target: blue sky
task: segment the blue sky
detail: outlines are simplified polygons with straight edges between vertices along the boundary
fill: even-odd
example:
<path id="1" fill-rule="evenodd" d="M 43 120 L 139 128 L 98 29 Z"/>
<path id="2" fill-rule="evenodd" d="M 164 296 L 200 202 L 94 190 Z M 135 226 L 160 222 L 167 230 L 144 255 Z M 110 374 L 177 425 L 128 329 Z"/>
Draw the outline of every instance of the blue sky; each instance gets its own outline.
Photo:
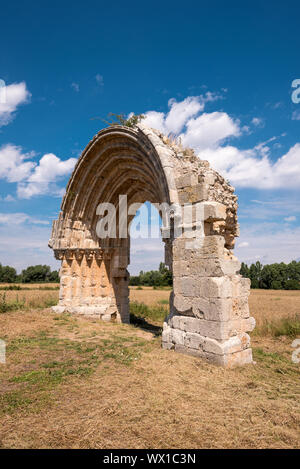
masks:
<path id="1" fill-rule="evenodd" d="M 6 104 L 0 103 L 0 263 L 14 265 L 18 270 L 30 264 L 46 263 L 54 267 L 58 266 L 47 246 L 52 219 L 57 216 L 63 191 L 76 159 L 91 138 L 104 124 L 101 120 L 110 112 L 127 114 L 131 112 L 147 114 L 148 123 L 166 132 L 178 133 L 187 146 L 193 146 L 200 157 L 206 159 L 232 182 L 239 196 L 241 236 L 237 243 L 236 254 L 243 260 L 250 262 L 258 259 L 265 263 L 300 258 L 299 240 L 300 236 L 300 104 L 292 102 L 292 81 L 300 77 L 299 56 L 300 45 L 299 26 L 300 5 L 296 1 L 206 2 L 193 1 L 179 2 L 94 2 L 15 2 L 1 5 L 1 37 L 0 78 L 6 83 Z M 156 267 L 162 256 L 162 245 L 156 240 L 136 240 L 132 250 L 132 272 Z"/>

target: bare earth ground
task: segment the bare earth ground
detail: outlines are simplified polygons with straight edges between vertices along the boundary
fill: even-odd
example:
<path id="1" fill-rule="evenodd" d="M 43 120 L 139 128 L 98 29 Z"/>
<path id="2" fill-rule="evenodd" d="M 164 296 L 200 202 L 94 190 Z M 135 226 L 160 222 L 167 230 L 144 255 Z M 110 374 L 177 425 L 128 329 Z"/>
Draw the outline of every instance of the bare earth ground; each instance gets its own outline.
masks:
<path id="1" fill-rule="evenodd" d="M 276 337 L 251 333 L 256 365 L 227 370 L 208 364 L 201 360 L 161 349 L 160 323 L 147 318 L 149 331 L 133 325 L 108 324 L 67 315 L 57 315 L 48 308 L 41 309 L 41 293 L 57 299 L 58 291 L 7 292 L 7 298 L 25 297 L 28 309 L 0 314 L 0 338 L 7 342 L 7 363 L 0 365 L 0 448 L 232 448 L 300 448 L 300 403 L 299 364 L 291 363 L 292 337 Z M 251 292 L 250 303 L 251 311 L 260 326 L 276 318 L 293 316 L 300 311 L 300 292 L 258 291 Z M 169 296 L 169 291 L 146 289 L 141 290 L 131 289 L 131 300 L 145 303 L 152 306 L 165 303 Z M 38 309 L 29 308 L 30 301 L 36 301 Z"/>

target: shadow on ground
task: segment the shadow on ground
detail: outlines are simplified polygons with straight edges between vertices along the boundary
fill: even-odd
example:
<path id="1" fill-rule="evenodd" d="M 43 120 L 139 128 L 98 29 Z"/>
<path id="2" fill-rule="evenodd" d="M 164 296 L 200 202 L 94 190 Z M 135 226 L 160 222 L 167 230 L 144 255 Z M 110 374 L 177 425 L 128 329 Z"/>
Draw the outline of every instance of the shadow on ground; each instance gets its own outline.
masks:
<path id="1" fill-rule="evenodd" d="M 144 318 L 137 316 L 132 313 L 130 315 L 130 324 L 131 324 L 144 330 L 148 331 L 152 333 L 157 337 L 161 336 L 162 332 L 162 328 L 161 326 L 157 326 L 149 322 Z"/>

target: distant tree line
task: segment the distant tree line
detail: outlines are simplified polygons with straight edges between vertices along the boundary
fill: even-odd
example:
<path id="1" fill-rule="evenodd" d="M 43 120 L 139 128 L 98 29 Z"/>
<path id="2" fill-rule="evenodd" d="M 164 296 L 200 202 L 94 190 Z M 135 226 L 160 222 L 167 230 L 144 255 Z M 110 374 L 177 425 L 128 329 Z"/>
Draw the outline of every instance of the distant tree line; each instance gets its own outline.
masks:
<path id="1" fill-rule="evenodd" d="M 251 281 L 251 288 L 256 289 L 258 288 L 263 289 L 288 290 L 300 290 L 300 262 L 294 261 L 288 264 L 283 263 L 276 263 L 268 265 L 262 265 L 259 261 L 249 267 L 246 263 L 242 263 L 240 272 L 243 277 L 248 277 Z"/>
<path id="2" fill-rule="evenodd" d="M 172 286 L 172 275 L 169 269 L 165 265 L 162 261 L 159 266 L 159 270 L 144 272 L 142 270 L 138 276 L 130 276 L 130 286 L 151 286 L 155 287 L 166 286 Z"/>
<path id="3" fill-rule="evenodd" d="M 288 264 L 283 263 L 277 263 L 266 265 L 262 265 L 259 261 L 250 265 L 250 268 L 247 264 L 242 263 L 240 272 L 243 277 L 248 277 L 251 281 L 251 288 L 255 289 L 300 290 L 300 262 L 294 261 Z M 57 270 L 51 271 L 50 266 L 44 265 L 40 265 L 30 266 L 22 270 L 21 274 L 17 274 L 16 269 L 9 266 L 3 266 L 0 262 L 0 283 L 59 283 L 59 274 Z M 146 272 L 141 271 L 138 276 L 130 276 L 130 286 L 151 286 L 155 287 L 166 286 L 173 286 L 172 274 L 165 264 L 161 262 L 158 270 L 154 270 Z"/>
<path id="4" fill-rule="evenodd" d="M 0 283 L 42 283 L 59 282 L 59 276 L 58 271 L 51 271 L 50 266 L 44 265 L 40 265 L 30 266 L 25 269 L 18 275 L 15 268 L 8 266 L 3 266 L 0 263 Z"/>

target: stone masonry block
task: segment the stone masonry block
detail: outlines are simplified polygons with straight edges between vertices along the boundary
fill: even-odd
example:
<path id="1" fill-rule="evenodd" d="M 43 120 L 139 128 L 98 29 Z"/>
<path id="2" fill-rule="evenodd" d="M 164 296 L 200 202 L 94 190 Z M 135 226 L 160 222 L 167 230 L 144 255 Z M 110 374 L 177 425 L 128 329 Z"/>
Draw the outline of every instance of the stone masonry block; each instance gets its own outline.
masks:
<path id="1" fill-rule="evenodd" d="M 182 204 L 201 202 L 207 199 L 208 191 L 208 187 L 206 184 L 200 183 L 202 184 L 198 184 L 178 190 L 178 195 L 179 203 Z"/>
<path id="2" fill-rule="evenodd" d="M 235 298 L 236 297 L 232 298 L 232 316 L 234 317 L 249 318 L 250 314 L 249 307 L 248 298 L 248 294 L 247 296 Z"/>
<path id="3" fill-rule="evenodd" d="M 232 307 L 232 298 L 213 298 L 209 299 L 205 298 L 193 298 L 192 302 L 193 312 L 196 317 L 203 318 L 207 320 L 216 321 L 228 321 L 234 318 Z"/>
<path id="4" fill-rule="evenodd" d="M 174 277 L 173 282 L 175 292 L 176 291 L 180 294 L 186 297 L 193 297 L 195 294 L 196 282 L 193 278 L 189 277 Z"/>
<path id="5" fill-rule="evenodd" d="M 181 189 L 190 186 L 196 185 L 198 182 L 198 177 L 197 173 L 188 173 L 176 178 L 176 185 L 178 189 Z"/>
<path id="6" fill-rule="evenodd" d="M 171 342 L 174 342 L 172 343 L 177 344 L 184 345 L 185 341 L 185 332 L 181 330 L 177 329 L 171 329 L 170 335 L 171 337 Z"/>
<path id="7" fill-rule="evenodd" d="M 206 222 L 208 220 L 215 221 L 222 220 L 226 220 L 226 209 L 227 209 L 226 205 L 216 202 L 210 201 L 206 201 L 208 202 L 202 202 L 203 208 L 203 218 Z"/>
<path id="8" fill-rule="evenodd" d="M 186 345 L 175 344 L 175 351 L 181 353 L 188 355 L 190 355 L 196 357 L 205 358 L 205 351 L 204 353 L 202 349 L 195 349 L 188 347 L 184 346 Z"/>
<path id="9" fill-rule="evenodd" d="M 197 285 L 198 291 L 198 295 L 202 297 L 213 298 L 228 298 L 232 296 L 232 280 L 228 277 L 203 277 L 198 280 Z"/>
<path id="10" fill-rule="evenodd" d="M 213 353 L 219 355 L 234 353 L 241 351 L 249 347 L 250 343 L 250 338 L 248 334 L 242 334 L 239 336 L 235 336 L 230 338 L 224 342 L 220 342 L 214 339 L 206 338 L 203 345 L 203 350 L 207 352 Z"/>
<path id="11" fill-rule="evenodd" d="M 233 288 L 232 291 L 232 295 L 235 297 L 240 297 L 249 296 L 250 292 L 250 285 L 251 283 L 250 279 L 242 277 L 243 276 L 237 275 L 232 277 L 232 284 Z"/>
<path id="12" fill-rule="evenodd" d="M 203 336 L 219 340 L 226 340 L 233 336 L 236 336 L 243 333 L 252 331 L 255 326 L 255 322 L 254 318 L 229 320 L 227 321 L 214 321 L 187 316 L 179 315 L 174 315 L 169 320 L 169 324 L 172 328 L 187 332 L 197 333 Z"/>
<path id="13" fill-rule="evenodd" d="M 220 277 L 228 275 L 235 275 L 240 269 L 240 263 L 237 261 L 225 260 L 217 258 L 200 259 L 194 256 L 188 261 L 181 261 L 183 275 L 196 275 L 200 277 Z M 175 275 L 180 273 L 180 269 L 176 265 L 176 271 L 174 271 Z"/>
<path id="14" fill-rule="evenodd" d="M 248 348 L 239 352 L 233 353 L 232 354 L 218 355 L 213 353 L 205 352 L 206 359 L 210 362 L 223 367 L 228 368 L 233 368 L 235 367 L 253 363 L 252 354 L 252 349 Z"/>
<path id="15" fill-rule="evenodd" d="M 205 338 L 202 336 L 200 334 L 187 332 L 185 336 L 185 346 L 189 348 L 197 349 L 198 350 L 202 348 L 205 341 Z"/>
<path id="16" fill-rule="evenodd" d="M 180 313 L 184 314 L 184 312 L 192 312 L 192 307 L 191 300 L 187 298 L 182 295 L 178 294 L 177 293 L 174 297 L 173 304 L 177 311 Z"/>

